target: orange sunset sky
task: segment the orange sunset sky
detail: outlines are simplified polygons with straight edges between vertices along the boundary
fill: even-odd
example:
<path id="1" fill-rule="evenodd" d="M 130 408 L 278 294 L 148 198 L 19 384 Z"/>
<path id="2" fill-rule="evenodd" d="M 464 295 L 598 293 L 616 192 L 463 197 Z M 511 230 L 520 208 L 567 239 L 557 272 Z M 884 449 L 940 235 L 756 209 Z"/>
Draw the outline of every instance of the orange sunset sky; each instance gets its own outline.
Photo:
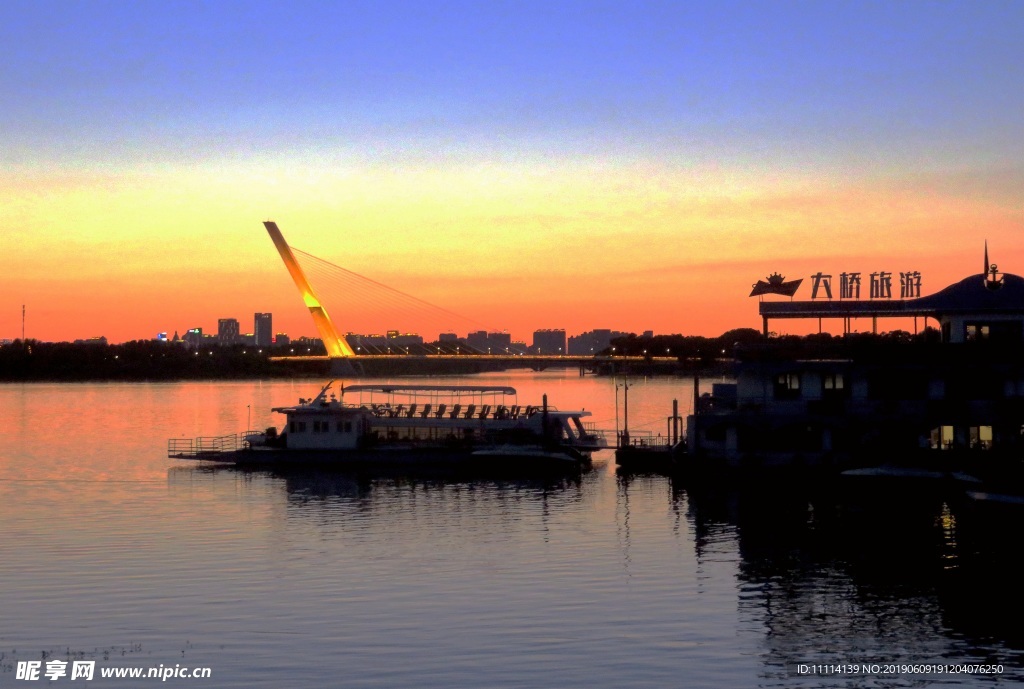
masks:
<path id="1" fill-rule="evenodd" d="M 810 298 L 810 273 L 920 270 L 927 294 L 982 269 L 983 241 L 1002 271 L 1024 274 L 1024 48 L 1024 5 L 1017 3 L 297 3 L 156 4 L 15 2 L 0 9 L 0 32 L 8 57 L 0 79 L 0 173 L 4 269 L 0 273 L 0 338 L 20 338 L 23 303 L 28 337 L 59 341 L 102 335 L 114 343 L 197 327 L 216 333 L 217 318 L 234 317 L 250 332 L 254 311 L 273 312 L 275 329 L 297 336 L 316 332 L 261 222 L 273 218 L 293 246 L 464 316 L 390 314 L 334 288 L 320 294 L 340 330 L 367 333 L 399 328 L 433 338 L 442 330 L 494 329 L 528 341 L 535 328 L 565 328 L 570 335 L 594 328 L 709 335 L 760 324 L 750 285 L 774 271 L 806 281 L 796 298 Z M 781 322 L 772 327 L 797 332 L 800 324 Z"/>

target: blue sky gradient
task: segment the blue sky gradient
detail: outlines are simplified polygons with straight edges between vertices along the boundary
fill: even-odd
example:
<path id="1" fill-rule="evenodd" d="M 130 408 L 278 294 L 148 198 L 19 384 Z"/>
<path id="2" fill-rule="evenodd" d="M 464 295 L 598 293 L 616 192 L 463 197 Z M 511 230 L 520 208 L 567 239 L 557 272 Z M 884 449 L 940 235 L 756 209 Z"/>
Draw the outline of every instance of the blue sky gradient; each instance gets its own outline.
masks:
<path id="1" fill-rule="evenodd" d="M 174 159 L 290 151 L 312 146 L 365 155 L 370 146 L 387 156 L 588 156 L 666 160 L 680 165 L 711 159 L 746 165 L 774 158 L 783 165 L 932 168 L 948 156 L 986 163 L 1019 159 L 1024 72 L 1020 43 L 1024 5 L 1019 3 L 819 2 L 728 3 L 472 2 L 199 3 L 17 2 L 0 9 L 0 34 L 5 54 L 0 90 L 6 104 L 0 115 L 6 163 L 33 164 L 45 159 L 77 164 L 133 162 L 141 150 Z"/>

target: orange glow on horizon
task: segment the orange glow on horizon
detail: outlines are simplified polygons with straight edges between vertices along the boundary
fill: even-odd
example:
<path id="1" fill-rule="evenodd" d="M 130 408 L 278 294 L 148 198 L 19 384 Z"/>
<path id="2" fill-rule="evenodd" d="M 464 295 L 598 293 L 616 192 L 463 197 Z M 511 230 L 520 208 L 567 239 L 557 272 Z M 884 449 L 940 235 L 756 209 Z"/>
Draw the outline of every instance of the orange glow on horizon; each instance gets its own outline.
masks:
<path id="1" fill-rule="evenodd" d="M 259 225 L 268 215 L 286 223 L 292 245 L 466 317 L 462 323 L 388 314 L 328 292 L 309 277 L 340 332 L 419 332 L 429 341 L 448 329 L 463 335 L 477 323 L 528 342 L 537 328 L 564 328 L 570 335 L 601 327 L 626 331 L 715 335 L 736 327 L 761 328 L 755 300 L 747 297 L 751 284 L 774 270 L 796 279 L 820 271 L 920 270 L 928 294 L 979 270 L 983 241 L 988 238 L 992 260 L 1008 273 L 1024 273 L 1024 224 L 1013 198 L 981 197 L 957 190 L 955 179 L 925 183 L 915 179 L 871 181 L 822 177 L 760 179 L 752 173 L 677 170 L 656 166 L 567 163 L 522 168 L 489 166 L 336 170 L 307 166 L 297 179 L 294 165 L 247 164 L 100 175 L 11 171 L 0 174 L 12 195 L 5 203 L 7 264 L 0 278 L 0 338 L 20 337 L 20 305 L 27 304 L 26 335 L 47 341 L 104 335 L 114 343 L 198 326 L 215 333 L 218 318 L 237 318 L 247 333 L 253 312 L 273 312 L 275 330 L 295 336 L 315 334 L 314 323 Z M 796 298 L 809 298 L 807 283 Z"/>

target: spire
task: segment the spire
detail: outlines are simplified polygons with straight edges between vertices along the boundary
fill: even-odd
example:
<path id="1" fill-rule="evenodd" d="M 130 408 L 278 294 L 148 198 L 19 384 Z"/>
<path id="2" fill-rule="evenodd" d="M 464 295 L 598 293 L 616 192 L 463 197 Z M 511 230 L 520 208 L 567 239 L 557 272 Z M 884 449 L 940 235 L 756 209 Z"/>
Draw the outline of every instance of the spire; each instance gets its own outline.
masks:
<path id="1" fill-rule="evenodd" d="M 986 239 L 985 244 L 985 281 L 984 283 L 987 289 L 994 291 L 1002 287 L 1004 278 L 1000 277 L 996 264 L 989 264 L 989 259 Z"/>

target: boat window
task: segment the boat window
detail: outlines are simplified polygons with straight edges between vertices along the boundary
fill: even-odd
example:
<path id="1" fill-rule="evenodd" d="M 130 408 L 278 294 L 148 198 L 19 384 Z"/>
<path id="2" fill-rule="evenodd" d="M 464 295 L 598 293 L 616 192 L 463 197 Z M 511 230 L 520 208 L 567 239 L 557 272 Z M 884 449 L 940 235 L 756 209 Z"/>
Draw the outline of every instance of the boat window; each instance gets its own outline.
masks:
<path id="1" fill-rule="evenodd" d="M 840 373 L 834 373 L 830 374 L 826 374 L 823 378 L 823 386 L 825 391 L 844 390 L 844 384 L 843 375 Z"/>

